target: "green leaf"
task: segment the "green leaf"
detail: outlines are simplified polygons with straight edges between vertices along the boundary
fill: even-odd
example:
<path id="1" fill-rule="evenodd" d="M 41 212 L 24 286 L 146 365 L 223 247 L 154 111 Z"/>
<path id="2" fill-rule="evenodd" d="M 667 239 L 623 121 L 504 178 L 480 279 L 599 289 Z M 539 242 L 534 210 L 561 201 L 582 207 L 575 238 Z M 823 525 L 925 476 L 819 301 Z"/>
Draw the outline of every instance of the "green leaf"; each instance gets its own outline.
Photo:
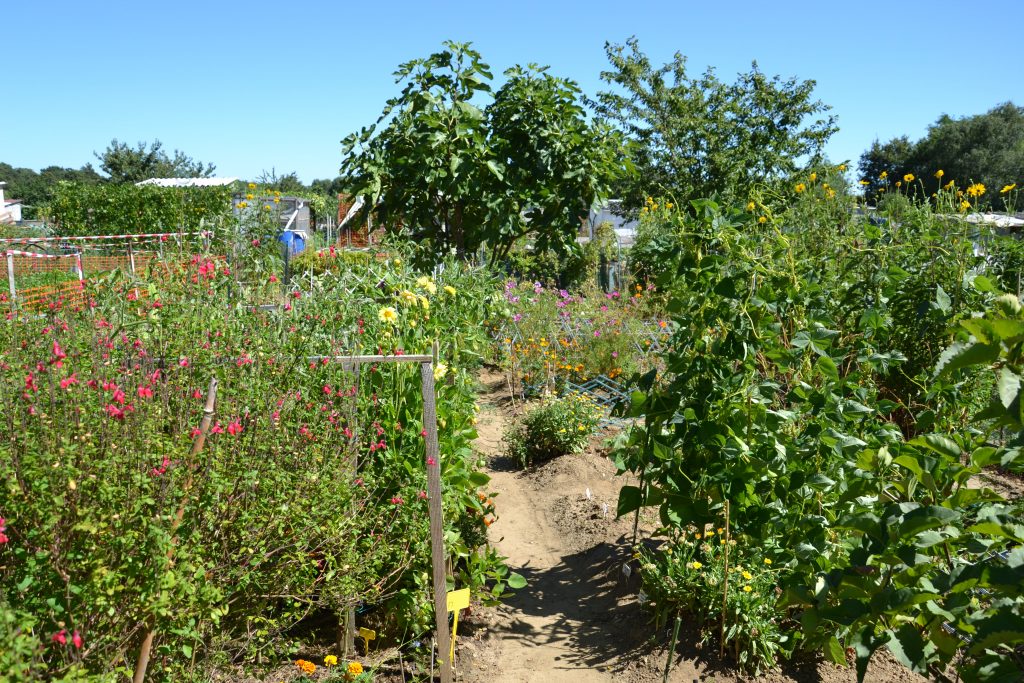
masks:
<path id="1" fill-rule="evenodd" d="M 987 365 L 995 361 L 999 355 L 999 346 L 995 344 L 988 344 L 977 342 L 956 342 L 941 353 L 935 368 L 935 375 L 946 374 L 962 368 L 978 365 Z"/>
<path id="2" fill-rule="evenodd" d="M 511 572 L 507 579 L 507 583 L 510 588 L 517 590 L 527 587 L 527 580 L 521 575 L 515 572 Z"/>
<path id="3" fill-rule="evenodd" d="M 495 176 L 500 180 L 504 180 L 504 172 L 499 164 L 492 160 L 487 160 L 486 164 L 491 173 Z"/>
<path id="4" fill-rule="evenodd" d="M 643 504 L 643 496 L 640 488 L 635 486 L 623 486 L 620 491 L 617 507 L 617 516 L 622 516 L 639 509 Z"/>
<path id="5" fill-rule="evenodd" d="M 940 454 L 952 458 L 959 458 L 962 452 L 959 446 L 953 441 L 944 435 L 936 434 L 929 434 L 914 439 L 909 442 L 912 445 L 922 446 Z"/>
<path id="6" fill-rule="evenodd" d="M 997 388 L 1002 405 L 1008 409 L 1019 394 L 1021 381 L 1019 376 L 1007 367 L 1001 367 L 997 374 Z"/>
<path id="7" fill-rule="evenodd" d="M 913 671 L 919 673 L 926 671 L 930 653 L 934 650 L 934 646 L 926 643 L 917 627 L 909 623 L 905 623 L 898 630 L 889 632 L 891 636 L 888 641 L 887 646 L 896 659 Z"/>
<path id="8" fill-rule="evenodd" d="M 846 666 L 846 660 L 845 649 L 834 635 L 827 641 L 824 649 L 824 653 L 828 660 L 837 665 Z"/>

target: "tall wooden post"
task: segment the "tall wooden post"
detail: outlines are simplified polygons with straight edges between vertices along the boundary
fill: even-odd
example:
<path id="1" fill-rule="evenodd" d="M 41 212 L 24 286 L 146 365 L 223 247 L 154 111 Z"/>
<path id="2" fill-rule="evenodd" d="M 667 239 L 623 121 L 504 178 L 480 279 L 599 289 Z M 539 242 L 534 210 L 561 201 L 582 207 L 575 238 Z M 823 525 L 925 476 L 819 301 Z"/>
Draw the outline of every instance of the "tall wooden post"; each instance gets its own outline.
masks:
<path id="1" fill-rule="evenodd" d="M 423 425 L 426 432 L 426 464 L 428 484 L 428 506 L 430 523 L 437 647 L 442 683 L 453 683 L 452 663 L 449 654 L 451 648 L 447 604 L 446 557 L 444 549 L 440 463 L 436 410 L 436 398 L 433 371 L 433 362 L 421 363 L 422 393 L 424 402 Z"/>
<path id="2" fill-rule="evenodd" d="M 10 304 L 12 309 L 15 308 L 16 294 L 16 290 L 14 270 L 14 254 L 9 251 L 6 254 L 8 278 L 10 297 Z"/>

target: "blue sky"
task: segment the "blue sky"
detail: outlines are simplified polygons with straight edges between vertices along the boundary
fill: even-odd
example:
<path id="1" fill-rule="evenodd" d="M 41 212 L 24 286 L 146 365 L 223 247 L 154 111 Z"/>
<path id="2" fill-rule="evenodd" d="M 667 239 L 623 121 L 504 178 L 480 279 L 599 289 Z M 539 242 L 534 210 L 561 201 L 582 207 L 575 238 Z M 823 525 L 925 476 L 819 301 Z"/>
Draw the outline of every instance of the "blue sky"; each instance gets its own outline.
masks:
<path id="1" fill-rule="evenodd" d="M 959 116 L 980 113 L 1006 100 L 1024 106 L 1024 82 L 1016 33 L 1024 23 L 1024 3 L 983 1 L 780 3 L 752 2 L 474 2 L 171 2 L 8 2 L 0 12 L 3 41 L 3 100 L 0 104 L 0 161 L 37 169 L 49 165 L 80 167 L 114 138 L 131 143 L 160 139 L 168 150 L 178 148 L 197 159 L 217 164 L 217 175 L 254 177 L 264 170 L 296 171 L 304 182 L 336 175 L 343 136 L 375 120 L 387 98 L 398 91 L 391 73 L 399 63 L 435 51 L 445 39 L 472 41 L 497 74 L 516 63 L 548 63 L 555 74 L 574 78 L 590 95 L 602 87 L 598 74 L 606 65 L 604 41 L 621 43 L 634 34 L 654 64 L 665 63 L 676 50 L 688 56 L 694 75 L 713 65 L 725 81 L 757 60 L 763 72 L 816 80 L 816 96 L 834 108 L 841 129 L 826 148 L 831 160 L 856 160 L 871 141 L 906 134 L 917 139 L 941 113 Z"/>

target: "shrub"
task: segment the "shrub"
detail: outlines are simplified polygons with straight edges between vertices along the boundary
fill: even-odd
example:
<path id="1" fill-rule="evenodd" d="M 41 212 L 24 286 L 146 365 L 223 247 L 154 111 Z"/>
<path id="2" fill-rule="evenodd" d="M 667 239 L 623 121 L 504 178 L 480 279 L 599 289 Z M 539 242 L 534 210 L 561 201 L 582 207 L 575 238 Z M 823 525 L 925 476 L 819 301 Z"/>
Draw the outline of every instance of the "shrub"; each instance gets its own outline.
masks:
<path id="1" fill-rule="evenodd" d="M 578 394 L 568 396 L 547 398 L 538 406 L 529 411 L 519 423 L 507 431 L 505 438 L 509 455 L 525 467 L 553 458 L 582 451 L 586 446 L 589 436 L 594 432 L 602 413 L 588 397 Z"/>

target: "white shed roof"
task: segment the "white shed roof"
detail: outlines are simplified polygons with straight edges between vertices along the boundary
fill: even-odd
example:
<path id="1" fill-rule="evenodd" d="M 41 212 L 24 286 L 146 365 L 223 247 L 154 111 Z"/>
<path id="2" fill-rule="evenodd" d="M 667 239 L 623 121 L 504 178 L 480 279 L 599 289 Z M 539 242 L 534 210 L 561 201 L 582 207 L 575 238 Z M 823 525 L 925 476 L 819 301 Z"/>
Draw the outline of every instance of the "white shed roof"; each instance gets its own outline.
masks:
<path id="1" fill-rule="evenodd" d="M 238 178 L 230 177 L 228 178 L 152 178 L 136 183 L 136 185 L 156 185 L 162 187 L 202 187 L 225 186 L 230 185 L 238 181 Z"/>

